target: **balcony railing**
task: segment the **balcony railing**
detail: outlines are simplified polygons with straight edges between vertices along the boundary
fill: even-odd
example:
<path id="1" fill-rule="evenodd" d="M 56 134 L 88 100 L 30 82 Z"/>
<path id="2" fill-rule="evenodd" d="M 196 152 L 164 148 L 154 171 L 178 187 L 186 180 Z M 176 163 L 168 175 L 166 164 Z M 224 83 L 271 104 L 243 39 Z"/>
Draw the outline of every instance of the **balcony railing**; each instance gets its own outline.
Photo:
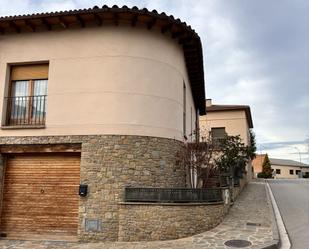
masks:
<path id="1" fill-rule="evenodd" d="M 184 203 L 189 202 L 193 203 L 208 202 L 222 202 L 222 190 L 219 188 L 200 189 L 180 188 L 145 188 L 125 187 L 125 202 L 163 202 Z"/>
<path id="2" fill-rule="evenodd" d="M 46 110 L 46 105 L 47 95 L 38 95 L 36 96 L 29 96 L 7 97 L 5 98 L 7 109 L 7 121 L 6 125 L 11 126 L 32 126 L 43 125 L 45 124 Z"/>

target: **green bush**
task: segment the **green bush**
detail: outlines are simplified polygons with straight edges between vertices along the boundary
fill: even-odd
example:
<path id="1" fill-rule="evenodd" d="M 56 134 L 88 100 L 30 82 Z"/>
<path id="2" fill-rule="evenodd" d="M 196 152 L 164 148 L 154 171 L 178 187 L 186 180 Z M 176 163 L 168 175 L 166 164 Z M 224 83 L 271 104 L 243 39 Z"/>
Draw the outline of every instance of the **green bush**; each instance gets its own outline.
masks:
<path id="1" fill-rule="evenodd" d="M 264 172 L 261 172 L 257 174 L 257 177 L 260 178 L 267 178 Z"/>

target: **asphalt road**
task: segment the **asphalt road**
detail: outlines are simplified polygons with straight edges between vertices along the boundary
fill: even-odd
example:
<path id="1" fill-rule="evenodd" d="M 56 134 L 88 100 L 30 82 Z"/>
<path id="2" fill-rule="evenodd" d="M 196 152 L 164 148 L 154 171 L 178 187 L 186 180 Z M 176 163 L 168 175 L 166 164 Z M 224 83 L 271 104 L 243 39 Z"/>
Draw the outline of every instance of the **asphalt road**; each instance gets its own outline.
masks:
<path id="1" fill-rule="evenodd" d="M 296 179 L 294 180 L 269 180 L 270 185 L 278 206 L 287 231 L 292 245 L 292 249 L 309 249 L 309 180 L 301 179 Z"/>

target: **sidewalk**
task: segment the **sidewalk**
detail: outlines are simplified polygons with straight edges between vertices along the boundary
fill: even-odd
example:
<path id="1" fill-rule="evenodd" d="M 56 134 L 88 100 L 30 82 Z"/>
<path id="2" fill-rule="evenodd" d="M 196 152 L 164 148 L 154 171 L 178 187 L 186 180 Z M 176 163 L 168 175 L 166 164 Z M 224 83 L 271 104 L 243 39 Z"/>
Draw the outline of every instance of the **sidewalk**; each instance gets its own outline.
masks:
<path id="1" fill-rule="evenodd" d="M 54 242 L 26 241 L 0 240 L 0 249 L 111 249 L 155 249 L 159 248 L 166 249 L 214 249 L 237 248 L 235 247 L 229 247 L 224 245 L 225 241 L 234 239 L 251 241 L 252 246 L 241 248 L 278 248 L 273 246 L 276 242 L 273 237 L 276 237 L 276 230 L 272 223 L 273 218 L 265 187 L 264 182 L 252 182 L 246 187 L 240 195 L 224 220 L 219 226 L 209 231 L 190 237 L 182 239 L 167 241 L 143 242 L 117 242 L 95 243 L 76 243 Z"/>

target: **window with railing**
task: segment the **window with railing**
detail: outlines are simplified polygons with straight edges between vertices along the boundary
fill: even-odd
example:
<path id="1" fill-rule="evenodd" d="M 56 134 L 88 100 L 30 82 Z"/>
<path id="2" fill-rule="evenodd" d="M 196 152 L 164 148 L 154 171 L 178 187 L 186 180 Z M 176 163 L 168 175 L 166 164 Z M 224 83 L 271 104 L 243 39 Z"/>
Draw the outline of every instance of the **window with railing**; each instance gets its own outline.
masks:
<path id="1" fill-rule="evenodd" d="M 5 98 L 7 113 L 6 126 L 22 126 L 45 125 L 46 113 L 47 94 L 48 72 L 48 64 L 43 65 L 36 65 L 14 66 L 11 69 L 11 79 L 9 92 L 9 96 Z"/>

